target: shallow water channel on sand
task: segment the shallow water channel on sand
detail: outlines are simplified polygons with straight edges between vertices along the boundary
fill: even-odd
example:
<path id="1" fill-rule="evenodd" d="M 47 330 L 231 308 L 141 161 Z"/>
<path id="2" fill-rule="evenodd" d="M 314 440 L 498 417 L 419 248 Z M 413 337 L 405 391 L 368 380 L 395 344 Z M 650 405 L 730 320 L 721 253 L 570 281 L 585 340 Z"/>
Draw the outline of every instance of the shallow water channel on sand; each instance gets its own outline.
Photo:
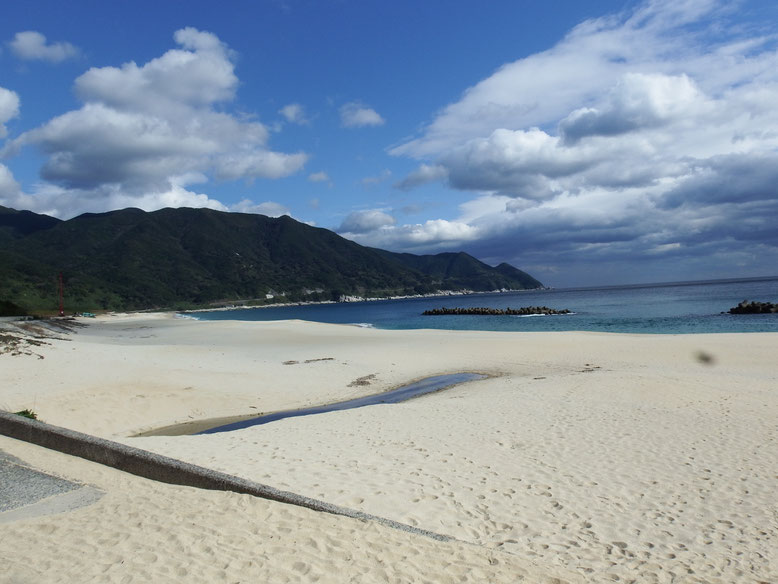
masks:
<path id="1" fill-rule="evenodd" d="M 232 431 L 283 419 L 357 408 L 371 405 L 396 403 L 451 387 L 466 382 L 486 378 L 487 375 L 476 373 L 458 373 L 434 376 L 385 392 L 325 405 L 292 410 L 288 410 L 276 412 L 219 426 L 198 432 L 198 434 L 208 434 Z"/>

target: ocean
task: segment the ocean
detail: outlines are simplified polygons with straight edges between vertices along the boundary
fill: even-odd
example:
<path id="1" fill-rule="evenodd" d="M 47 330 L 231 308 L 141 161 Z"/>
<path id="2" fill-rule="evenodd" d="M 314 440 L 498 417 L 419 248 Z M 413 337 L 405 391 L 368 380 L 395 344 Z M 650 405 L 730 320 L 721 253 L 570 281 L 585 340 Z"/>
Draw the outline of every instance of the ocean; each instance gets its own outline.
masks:
<path id="1" fill-rule="evenodd" d="M 748 279 L 684 282 L 592 288 L 555 289 L 357 302 L 284 306 L 198 312 L 187 315 L 202 320 L 246 320 L 259 321 L 297 319 L 318 322 L 367 326 L 385 329 L 423 329 L 509 331 L 597 331 L 622 333 L 667 334 L 753 332 L 778 332 L 778 314 L 750 315 L 731 315 L 725 313 L 743 300 L 778 303 L 778 276 Z M 540 316 L 448 316 L 422 316 L 426 309 L 464 307 L 519 308 L 525 306 L 545 306 L 559 310 L 568 308 L 573 314 Z"/>

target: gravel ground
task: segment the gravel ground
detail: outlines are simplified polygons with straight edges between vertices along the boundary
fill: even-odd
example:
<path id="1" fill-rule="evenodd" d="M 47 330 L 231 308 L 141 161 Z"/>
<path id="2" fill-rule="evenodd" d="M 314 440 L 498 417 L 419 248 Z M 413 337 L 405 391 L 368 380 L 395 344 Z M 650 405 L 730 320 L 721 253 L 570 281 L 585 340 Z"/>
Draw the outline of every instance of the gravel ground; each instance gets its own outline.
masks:
<path id="1" fill-rule="evenodd" d="M 24 465 L 23 461 L 0 450 L 0 475 L 2 479 L 0 486 L 0 512 L 6 511 L 35 503 L 43 499 L 70 491 L 81 487 L 81 485 L 34 470 Z"/>
<path id="2" fill-rule="evenodd" d="M 62 479 L 30 468 L 21 460 L 0 450 L 0 523 L 26 518 L 68 511 L 95 502 L 102 496 L 103 492 L 95 488 Z"/>

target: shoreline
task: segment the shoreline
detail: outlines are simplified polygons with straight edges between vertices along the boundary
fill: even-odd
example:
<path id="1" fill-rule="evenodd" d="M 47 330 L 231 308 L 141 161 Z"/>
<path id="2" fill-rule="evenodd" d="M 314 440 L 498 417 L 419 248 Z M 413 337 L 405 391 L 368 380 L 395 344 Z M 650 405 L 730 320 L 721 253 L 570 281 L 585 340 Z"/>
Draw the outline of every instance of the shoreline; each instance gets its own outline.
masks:
<path id="1" fill-rule="evenodd" d="M 449 536 L 471 545 L 472 558 L 497 558 L 494 568 L 526 562 L 540 567 L 540 573 L 577 574 L 581 581 L 600 581 L 615 575 L 624 580 L 658 581 L 691 571 L 702 581 L 778 580 L 778 515 L 774 514 L 774 470 L 777 466 L 778 370 L 773 362 L 778 333 L 735 333 L 660 335 L 582 332 L 525 333 L 480 331 L 390 330 L 297 321 L 199 321 L 175 318 L 175 313 L 98 316 L 67 336 L 34 348 L 36 355 L 0 355 L 0 406 L 15 410 L 31 407 L 42 420 L 239 477 Z M 444 371 L 480 371 L 493 376 L 404 402 L 288 419 L 222 434 L 131 438 L 132 434 L 154 426 L 241 413 L 292 409 L 372 394 Z M 329 565 L 317 518 L 306 515 L 307 528 L 294 520 L 292 530 L 316 543 L 307 559 L 312 567 Z M 175 512 L 163 503 L 168 492 L 152 485 L 139 509 L 153 521 Z M 62 526 L 57 537 L 69 537 L 70 521 L 82 516 L 102 525 L 96 506 L 49 518 Z M 407 543 L 394 550 L 388 542 L 376 544 L 374 560 L 401 566 Z M 29 541 L 47 519 L 11 523 L 15 541 Z M 218 499 L 225 519 L 216 520 L 221 533 L 231 533 L 225 520 L 235 521 L 237 499 Z M 424 547 L 430 563 L 447 561 L 451 547 Z M 288 568 L 295 560 L 289 554 L 266 560 L 279 571 Z M 119 501 L 126 486 L 116 487 L 102 499 Z M 264 553 L 270 544 L 253 541 L 253 552 Z M 33 460 L 51 459 L 19 446 Z M 500 580 L 485 573 L 470 581 Z M 118 478 L 104 478 L 100 484 L 119 485 Z M 114 529 L 132 531 L 121 519 Z M 95 530 L 79 523 L 81 533 Z"/>
<path id="2" fill-rule="evenodd" d="M 254 305 L 238 305 L 222 306 L 214 308 L 201 308 L 178 311 L 161 311 L 164 312 L 174 312 L 178 314 L 183 314 L 203 312 L 209 312 L 228 311 L 244 309 L 256 309 L 303 306 L 376 302 L 396 300 L 431 298 L 441 298 L 453 296 L 467 296 L 471 295 L 534 292 L 554 289 L 549 287 L 541 287 L 529 289 L 505 289 L 485 291 L 479 291 L 464 289 L 460 290 L 440 291 L 434 293 L 380 297 L 345 296 L 346 300 L 300 301 L 294 302 L 284 302 Z M 244 302 L 251 302 L 250 299 Z"/>

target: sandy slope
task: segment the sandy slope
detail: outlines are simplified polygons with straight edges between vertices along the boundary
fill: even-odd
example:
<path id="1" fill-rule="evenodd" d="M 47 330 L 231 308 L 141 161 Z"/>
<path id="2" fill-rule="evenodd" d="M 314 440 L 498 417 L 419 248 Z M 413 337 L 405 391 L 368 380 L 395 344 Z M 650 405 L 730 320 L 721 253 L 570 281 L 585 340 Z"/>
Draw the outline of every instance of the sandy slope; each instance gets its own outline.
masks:
<path id="1" fill-rule="evenodd" d="M 45 359 L 0 357 L 0 405 L 35 408 L 46 421 L 105 436 L 279 487 L 440 532 L 483 547 L 473 548 L 523 562 L 531 558 L 546 569 L 572 570 L 588 581 L 687 582 L 778 582 L 778 371 L 776 334 L 643 336 L 578 333 L 514 333 L 419 331 L 385 331 L 296 322 L 268 323 L 192 322 L 159 317 L 105 318 L 66 340 L 41 349 Z M 468 369 L 496 376 L 402 404 L 286 420 L 227 434 L 195 437 L 128 438 L 137 430 L 189 419 L 296 407 L 380 391 L 427 375 Z M 434 544 L 427 553 L 442 562 L 450 552 Z M 353 383 L 370 375 L 370 386 Z M 464 580 L 484 581 L 471 572 Z"/>
<path id="2" fill-rule="evenodd" d="M 358 583 L 411 582 L 524 582 L 556 584 L 579 581 L 537 566 L 517 557 L 458 542 L 441 542 L 374 524 L 338 517 L 243 495 L 172 486 L 154 482 L 0 436 L 0 447 L 25 461 L 60 476 L 84 482 L 106 491 L 97 503 L 74 511 L 2 524 L 0 528 L 0 582 L 12 584 L 93 582 L 142 583 L 287 582 Z"/>

